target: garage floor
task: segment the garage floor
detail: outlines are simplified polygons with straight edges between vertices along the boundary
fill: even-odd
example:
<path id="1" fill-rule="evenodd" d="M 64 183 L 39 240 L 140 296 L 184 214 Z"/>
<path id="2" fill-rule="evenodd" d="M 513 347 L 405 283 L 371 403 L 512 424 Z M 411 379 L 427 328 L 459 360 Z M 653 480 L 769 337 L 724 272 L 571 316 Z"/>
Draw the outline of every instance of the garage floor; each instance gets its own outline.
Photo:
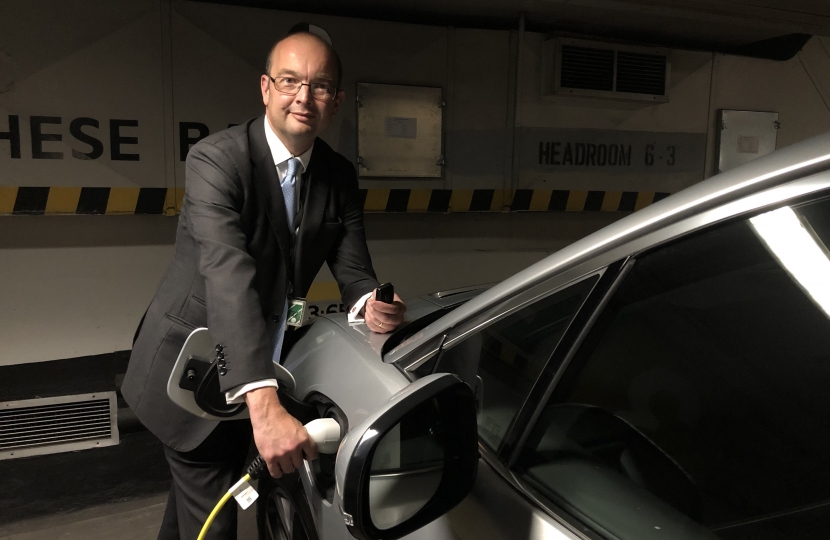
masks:
<path id="1" fill-rule="evenodd" d="M 65 539 L 106 539 L 118 538 L 124 540 L 152 540 L 156 538 L 166 503 L 166 495 L 163 494 L 126 502 L 106 504 L 68 513 L 29 519 L 0 526 L 0 540 L 49 540 L 58 538 Z"/>
<path id="2" fill-rule="evenodd" d="M 56 539 L 79 540 L 117 539 L 122 540 L 155 540 L 163 514 L 170 482 L 169 471 L 159 442 L 148 431 L 140 430 L 121 434 L 120 444 L 112 447 L 12 460 L 0 460 L 0 540 L 52 540 Z M 239 514 L 239 540 L 252 540 L 256 538 L 255 507 Z"/>
<path id="3" fill-rule="evenodd" d="M 106 539 L 133 540 L 155 540 L 166 503 L 166 493 L 131 501 L 101 505 L 74 512 L 24 520 L 0 526 L 0 540 L 89 540 Z M 256 538 L 255 511 L 253 507 L 239 514 L 238 540 L 252 540 Z"/>

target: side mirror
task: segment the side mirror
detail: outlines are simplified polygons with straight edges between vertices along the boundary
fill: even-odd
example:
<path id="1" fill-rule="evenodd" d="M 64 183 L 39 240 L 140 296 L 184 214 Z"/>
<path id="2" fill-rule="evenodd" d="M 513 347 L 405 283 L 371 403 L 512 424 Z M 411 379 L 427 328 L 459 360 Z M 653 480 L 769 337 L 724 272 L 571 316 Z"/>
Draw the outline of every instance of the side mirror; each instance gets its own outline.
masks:
<path id="1" fill-rule="evenodd" d="M 474 391 L 454 375 L 445 373 L 429 375 L 408 386 L 390 400 L 385 407 L 351 430 L 341 444 L 336 465 L 337 496 L 344 520 L 352 535 L 362 540 L 394 540 L 410 533 L 443 515 L 463 500 L 473 487 L 479 459 Z"/>

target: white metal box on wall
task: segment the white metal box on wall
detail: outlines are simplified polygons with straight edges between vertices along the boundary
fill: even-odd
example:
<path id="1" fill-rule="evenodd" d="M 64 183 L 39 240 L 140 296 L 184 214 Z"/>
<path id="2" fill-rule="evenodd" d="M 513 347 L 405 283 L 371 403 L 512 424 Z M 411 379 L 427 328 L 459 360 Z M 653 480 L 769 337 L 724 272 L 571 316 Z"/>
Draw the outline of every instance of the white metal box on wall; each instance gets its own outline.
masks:
<path id="1" fill-rule="evenodd" d="M 719 110 L 717 127 L 718 141 L 717 147 L 718 151 L 718 174 L 737 167 L 775 150 L 777 142 L 777 132 L 780 125 L 778 121 L 778 112 L 730 110 Z"/>
<path id="2" fill-rule="evenodd" d="M 444 160 L 442 153 L 442 134 L 443 104 L 441 88 L 363 83 L 357 83 L 358 164 L 360 177 L 408 177 L 441 178 Z"/>

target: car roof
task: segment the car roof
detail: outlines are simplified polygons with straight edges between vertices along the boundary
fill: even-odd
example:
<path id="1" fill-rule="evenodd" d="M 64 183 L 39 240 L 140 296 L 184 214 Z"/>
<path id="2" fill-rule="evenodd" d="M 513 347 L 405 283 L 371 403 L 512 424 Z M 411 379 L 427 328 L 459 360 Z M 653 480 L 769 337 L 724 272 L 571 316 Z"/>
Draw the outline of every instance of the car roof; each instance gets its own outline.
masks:
<path id="1" fill-rule="evenodd" d="M 509 298 L 515 294 L 567 270 L 576 267 L 604 254 L 624 246 L 671 225 L 733 202 L 750 195 L 830 169 L 830 132 L 777 151 L 740 167 L 703 181 L 617 221 L 594 233 L 562 249 L 487 290 L 424 329 L 416 338 L 405 341 L 383 359 L 387 362 L 396 362 L 424 343 L 469 318 Z M 632 247 L 630 255 L 642 250 L 642 246 Z M 676 237 L 678 233 L 674 232 L 670 237 Z"/>

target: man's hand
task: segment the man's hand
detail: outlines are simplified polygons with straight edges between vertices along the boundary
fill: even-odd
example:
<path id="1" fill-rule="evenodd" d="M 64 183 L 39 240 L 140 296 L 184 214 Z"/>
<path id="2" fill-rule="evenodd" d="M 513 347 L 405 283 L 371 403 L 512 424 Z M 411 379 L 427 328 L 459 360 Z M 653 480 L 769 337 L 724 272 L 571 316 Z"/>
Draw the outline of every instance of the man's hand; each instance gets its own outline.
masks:
<path id="1" fill-rule="evenodd" d="M 373 296 L 366 301 L 364 316 L 365 322 L 369 329 L 378 333 L 386 333 L 395 330 L 403 321 L 405 311 L 406 307 L 399 296 L 395 294 L 393 303 L 389 304 L 375 300 L 377 293 L 377 289 Z"/>
<path id="2" fill-rule="evenodd" d="M 316 445 L 302 424 L 288 413 L 282 406 L 273 387 L 254 389 L 244 395 L 249 409 L 255 444 L 265 462 L 272 477 L 278 478 L 285 474 L 289 474 L 302 466 L 303 459 L 311 460 L 316 459 L 318 454 Z"/>

